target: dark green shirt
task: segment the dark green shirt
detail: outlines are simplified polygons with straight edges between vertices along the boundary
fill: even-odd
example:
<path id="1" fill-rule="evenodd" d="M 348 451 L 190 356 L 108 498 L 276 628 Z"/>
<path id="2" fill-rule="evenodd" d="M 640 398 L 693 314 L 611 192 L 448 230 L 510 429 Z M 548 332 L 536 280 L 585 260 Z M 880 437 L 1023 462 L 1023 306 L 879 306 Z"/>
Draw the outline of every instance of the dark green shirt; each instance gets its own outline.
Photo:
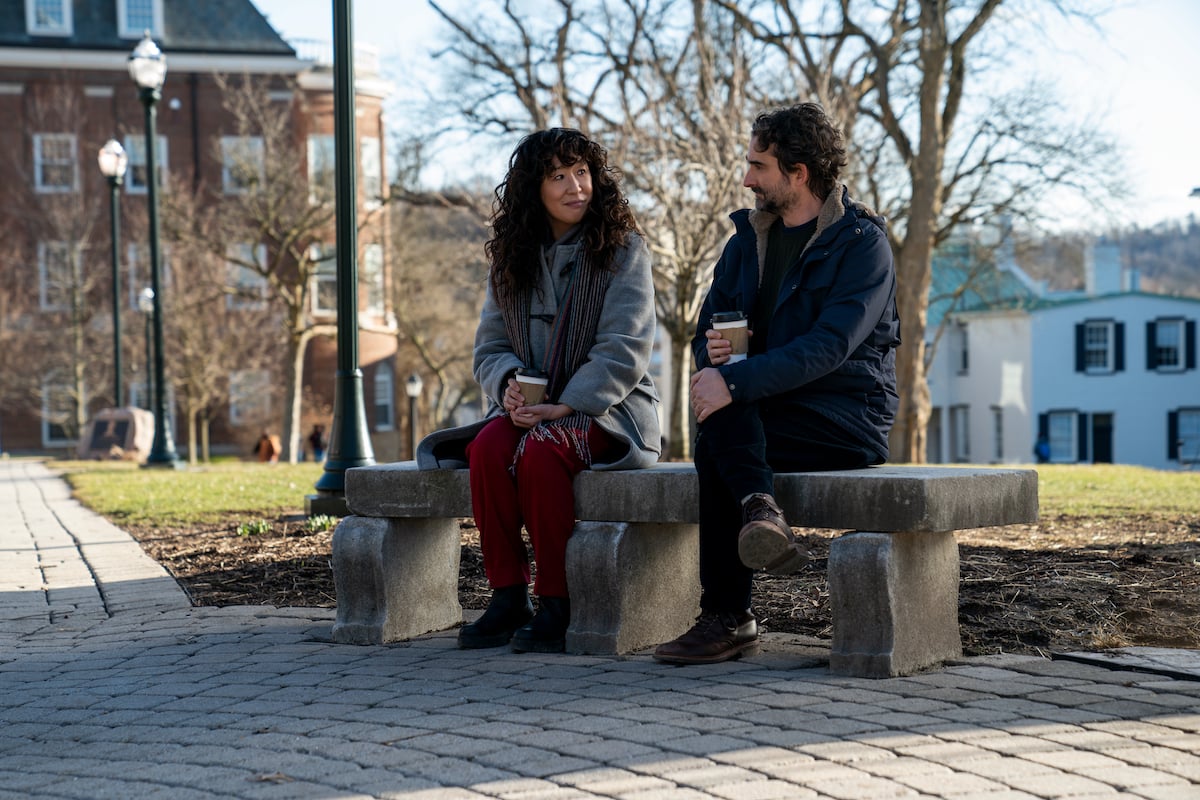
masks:
<path id="1" fill-rule="evenodd" d="M 797 263 L 804 249 L 816 231 L 817 218 L 795 227 L 785 227 L 780 219 L 770 227 L 763 276 L 749 326 L 752 333 L 749 349 L 751 354 L 764 352 L 770 324 L 783 280 L 789 269 Z"/>

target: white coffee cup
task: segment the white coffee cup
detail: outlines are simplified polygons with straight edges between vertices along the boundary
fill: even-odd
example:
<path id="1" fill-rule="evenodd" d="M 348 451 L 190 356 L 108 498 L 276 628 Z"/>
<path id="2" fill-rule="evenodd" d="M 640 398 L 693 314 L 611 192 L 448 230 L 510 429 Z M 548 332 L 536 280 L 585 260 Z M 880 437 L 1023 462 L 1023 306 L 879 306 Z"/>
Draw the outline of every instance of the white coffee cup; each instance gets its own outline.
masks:
<path id="1" fill-rule="evenodd" d="M 748 322 L 742 312 L 718 312 L 712 316 L 712 329 L 719 331 L 722 338 L 727 339 L 731 344 L 731 354 L 727 363 L 737 363 L 747 358 L 748 344 Z"/>

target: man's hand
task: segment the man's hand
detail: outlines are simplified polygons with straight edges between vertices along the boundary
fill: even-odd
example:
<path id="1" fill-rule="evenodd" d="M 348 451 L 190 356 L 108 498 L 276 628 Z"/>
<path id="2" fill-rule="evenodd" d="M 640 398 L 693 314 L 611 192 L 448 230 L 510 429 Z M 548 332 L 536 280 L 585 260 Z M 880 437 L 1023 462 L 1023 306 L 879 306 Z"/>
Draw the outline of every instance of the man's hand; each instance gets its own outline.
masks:
<path id="1" fill-rule="evenodd" d="M 721 331 L 709 328 L 705 333 L 706 339 L 706 351 L 709 362 L 714 366 L 719 366 L 728 362 L 731 354 L 732 344 L 728 339 L 722 338 Z M 748 336 L 753 336 L 753 331 L 747 331 Z"/>
<path id="2" fill-rule="evenodd" d="M 693 411 L 698 422 L 703 422 L 716 411 L 732 403 L 732 398 L 724 379 L 717 369 L 710 367 L 694 373 L 690 380 L 690 399 Z M 725 340 L 726 350 L 726 360 L 728 357 L 728 342 Z M 710 353 L 713 341 L 710 335 L 709 343 Z"/>

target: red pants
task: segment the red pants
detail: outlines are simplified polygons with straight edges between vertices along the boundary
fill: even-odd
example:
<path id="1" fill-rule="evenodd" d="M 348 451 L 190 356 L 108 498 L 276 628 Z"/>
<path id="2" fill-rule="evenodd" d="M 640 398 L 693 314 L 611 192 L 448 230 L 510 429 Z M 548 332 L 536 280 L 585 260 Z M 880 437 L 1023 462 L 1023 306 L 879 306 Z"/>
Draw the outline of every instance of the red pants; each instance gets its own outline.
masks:
<path id="1" fill-rule="evenodd" d="M 588 467 L 569 444 L 556 441 L 539 441 L 529 436 L 515 468 L 515 478 L 510 469 L 517 448 L 526 430 L 515 426 L 507 416 L 495 419 L 486 426 L 467 447 L 473 508 L 480 537 L 485 570 L 490 585 L 496 589 L 530 582 L 530 569 L 521 530 L 523 524 L 529 534 L 537 566 L 535 595 L 566 598 L 565 547 L 575 524 L 573 477 Z M 616 441 L 594 424 L 589 427 L 588 444 L 594 459 L 601 461 Z"/>

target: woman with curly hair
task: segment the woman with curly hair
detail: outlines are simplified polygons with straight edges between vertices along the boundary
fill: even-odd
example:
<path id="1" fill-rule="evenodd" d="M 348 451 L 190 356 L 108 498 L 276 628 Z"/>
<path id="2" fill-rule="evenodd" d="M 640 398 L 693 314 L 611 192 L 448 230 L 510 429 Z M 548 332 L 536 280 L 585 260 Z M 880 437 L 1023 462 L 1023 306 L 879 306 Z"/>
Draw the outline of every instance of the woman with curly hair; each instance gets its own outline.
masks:
<path id="1" fill-rule="evenodd" d="M 491 238 L 485 247 L 490 263 L 488 289 L 475 340 L 473 374 L 490 400 L 489 414 L 466 449 L 474 511 L 492 597 L 483 617 L 459 630 L 461 648 L 498 647 L 510 642 L 514 651 L 562 652 L 570 615 L 565 565 L 566 544 L 575 524 L 572 479 L 583 469 L 625 469 L 653 465 L 660 453 L 658 398 L 648 370 L 656 326 L 650 256 L 603 148 L 575 129 L 555 128 L 527 135 L 512 155 L 506 177 L 497 188 Z M 542 370 L 548 379 L 544 399 L 528 403 L 516 379 L 518 370 Z M 536 564 L 534 591 L 540 603 L 535 616 L 527 588 L 532 574 L 520 528 L 527 529 Z"/>

